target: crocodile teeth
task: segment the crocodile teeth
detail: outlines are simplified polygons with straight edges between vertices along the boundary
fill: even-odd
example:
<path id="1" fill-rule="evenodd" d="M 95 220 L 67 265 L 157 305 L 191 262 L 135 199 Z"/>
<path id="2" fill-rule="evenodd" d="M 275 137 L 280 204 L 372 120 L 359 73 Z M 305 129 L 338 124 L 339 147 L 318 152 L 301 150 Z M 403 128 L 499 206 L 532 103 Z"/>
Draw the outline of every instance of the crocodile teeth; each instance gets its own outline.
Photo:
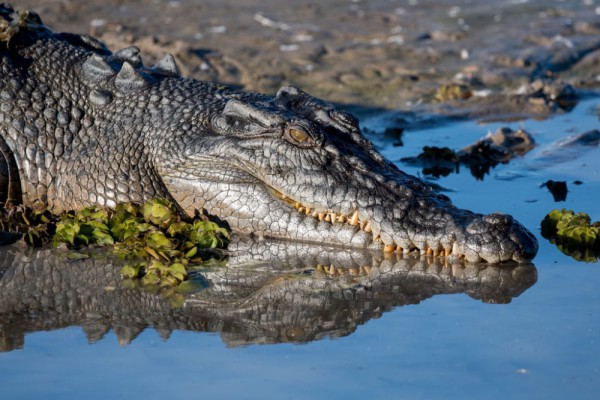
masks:
<path id="1" fill-rule="evenodd" d="M 358 225 L 359 222 L 358 211 L 355 211 L 353 215 L 351 216 L 349 221 L 348 222 L 349 224 L 354 226 Z"/>
<path id="2" fill-rule="evenodd" d="M 396 246 L 394 245 L 385 245 L 384 248 L 384 252 L 388 253 L 392 252 L 396 250 Z"/>
<path id="3" fill-rule="evenodd" d="M 362 228 L 364 231 L 369 233 L 372 232 L 371 221 L 367 221 L 363 228 Z"/>
<path id="4" fill-rule="evenodd" d="M 329 211 L 321 211 L 305 206 L 280 192 L 275 189 L 270 188 L 275 197 L 281 199 L 294 208 L 299 212 L 328 223 L 347 223 L 373 235 L 373 241 L 379 243 L 383 242 L 377 229 L 374 230 L 371 220 L 365 219 L 361 221 L 358 210 L 354 211 L 351 215 Z M 384 252 L 389 254 L 393 252 L 407 254 L 413 252 L 424 256 L 437 257 L 446 257 L 455 254 L 465 259 L 465 255 L 460 255 L 458 245 L 455 241 L 450 248 L 446 248 L 445 245 L 439 244 L 428 247 L 425 242 L 413 243 L 409 241 L 401 241 L 402 245 L 394 243 L 388 245 L 384 245 Z M 327 272 L 332 269 L 328 267 L 325 267 Z M 127 62 L 124 62 L 124 68 L 127 68 Z M 332 272 L 335 274 L 335 267 Z"/>

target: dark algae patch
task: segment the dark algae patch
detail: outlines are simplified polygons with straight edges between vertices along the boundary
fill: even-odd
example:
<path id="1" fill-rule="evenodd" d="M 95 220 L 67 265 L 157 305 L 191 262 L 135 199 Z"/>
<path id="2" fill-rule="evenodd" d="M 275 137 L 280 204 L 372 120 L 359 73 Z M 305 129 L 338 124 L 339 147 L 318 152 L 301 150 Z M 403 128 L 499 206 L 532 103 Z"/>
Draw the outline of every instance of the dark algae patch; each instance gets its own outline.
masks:
<path id="1" fill-rule="evenodd" d="M 550 212 L 541 223 L 542 235 L 552 243 L 556 245 L 563 253 L 579 261 L 592 262 L 596 262 L 600 255 L 600 220 L 592 223 L 588 214 L 583 212 L 576 213 L 570 210 L 563 209 L 559 210 L 557 209 Z"/>
<path id="2" fill-rule="evenodd" d="M 50 242 L 54 247 L 65 246 L 71 251 L 66 256 L 71 259 L 79 259 L 89 257 L 83 250 L 89 246 L 102 246 L 111 245 L 116 256 L 128 262 L 120 271 L 125 279 L 140 280 L 143 285 L 170 286 L 177 286 L 188 279 L 187 267 L 203 262 L 209 255 L 204 250 L 225 247 L 229 239 L 228 232 L 217 224 L 199 215 L 190 220 L 183 218 L 172 202 L 164 199 L 153 199 L 142 205 L 134 203 L 121 203 L 114 210 L 96 207 L 87 207 L 79 211 L 69 211 L 59 215 L 53 215 L 47 210 L 20 206 L 2 210 L 0 221 L 3 232 L 2 242 L 6 244 L 13 243 L 21 239 L 30 246 L 39 247 Z"/>

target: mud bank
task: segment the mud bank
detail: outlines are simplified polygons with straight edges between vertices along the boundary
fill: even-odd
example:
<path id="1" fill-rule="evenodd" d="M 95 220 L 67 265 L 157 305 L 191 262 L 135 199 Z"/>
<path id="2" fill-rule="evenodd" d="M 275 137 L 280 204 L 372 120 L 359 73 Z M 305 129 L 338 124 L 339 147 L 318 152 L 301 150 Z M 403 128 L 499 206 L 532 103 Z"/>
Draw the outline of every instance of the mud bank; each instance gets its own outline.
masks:
<path id="1" fill-rule="evenodd" d="M 357 105 L 363 110 L 396 109 L 451 115 L 508 119 L 546 116 L 556 111 L 569 110 L 578 98 L 600 88 L 599 66 L 600 62 L 600 4 L 592 0 L 562 1 L 476 1 L 424 0 L 398 1 L 381 0 L 365 1 L 358 0 L 319 2 L 308 0 L 293 0 L 284 5 L 274 0 L 236 2 L 231 0 L 127 1 L 76 1 L 24 0 L 17 7 L 36 10 L 52 29 L 92 34 L 99 37 L 113 49 L 133 45 L 141 47 L 147 64 L 161 57 L 166 51 L 174 54 L 184 75 L 270 93 L 285 84 L 292 84 L 334 102 Z"/>

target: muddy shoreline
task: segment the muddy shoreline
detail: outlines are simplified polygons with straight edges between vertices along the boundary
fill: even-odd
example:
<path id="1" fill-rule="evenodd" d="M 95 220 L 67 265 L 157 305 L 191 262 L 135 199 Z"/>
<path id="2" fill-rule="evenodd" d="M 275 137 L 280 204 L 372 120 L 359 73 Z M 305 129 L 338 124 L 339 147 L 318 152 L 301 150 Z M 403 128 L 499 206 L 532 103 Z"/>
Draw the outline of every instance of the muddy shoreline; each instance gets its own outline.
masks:
<path id="1" fill-rule="evenodd" d="M 195 2 L 190 0 L 144 2 L 115 0 L 82 2 L 76 1 L 24 0 L 17 7 L 36 10 L 51 29 L 91 34 L 104 40 L 112 50 L 132 45 L 141 47 L 147 65 L 170 51 L 175 55 L 184 76 L 215 81 L 251 90 L 272 93 L 282 85 L 291 84 L 333 102 L 357 106 L 360 111 L 396 110 L 493 119 L 539 118 L 570 109 L 580 96 L 599 93 L 600 85 L 600 5 L 593 0 L 571 1 L 486 1 L 414 0 L 409 1 L 363 0 L 319 2 L 308 0 L 294 0 L 283 5 L 275 0 L 238 2 L 229 0 Z"/>

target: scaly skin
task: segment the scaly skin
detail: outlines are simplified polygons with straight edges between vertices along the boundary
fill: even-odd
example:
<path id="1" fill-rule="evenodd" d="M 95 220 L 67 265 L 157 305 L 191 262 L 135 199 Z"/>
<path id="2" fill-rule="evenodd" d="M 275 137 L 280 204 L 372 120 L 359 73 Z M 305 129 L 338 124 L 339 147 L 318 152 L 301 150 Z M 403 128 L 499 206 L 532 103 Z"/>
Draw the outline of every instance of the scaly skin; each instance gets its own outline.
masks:
<path id="1" fill-rule="evenodd" d="M 282 87 L 275 97 L 235 91 L 214 84 L 181 78 L 171 55 L 152 68 L 144 67 L 136 48 L 127 48 L 113 54 L 101 43 L 85 35 L 55 34 L 44 27 L 36 14 L 17 14 L 5 6 L 0 9 L 0 149 L 5 161 L 0 163 L 0 186 L 6 202 L 43 202 L 55 211 L 93 205 L 112 206 L 125 201 L 143 201 L 157 196 L 172 199 L 189 216 L 202 209 L 224 221 L 232 230 L 245 234 L 345 246 L 380 248 L 388 252 L 417 250 L 424 254 L 463 257 L 472 262 L 531 261 L 539 248 L 533 235 L 510 216 L 501 214 L 482 215 L 456 208 L 446 196 L 435 193 L 426 183 L 404 173 L 382 157 L 361 133 L 356 118 L 293 87 Z"/>
<path id="2" fill-rule="evenodd" d="M 371 319 L 399 306 L 417 304 L 437 294 L 464 293 L 488 303 L 508 303 L 537 281 L 537 269 L 531 264 L 507 265 L 467 264 L 459 260 L 450 265 L 447 260 L 398 254 L 383 255 L 355 250 L 344 250 L 333 252 L 329 248 L 297 243 L 270 241 L 256 241 L 246 238 L 234 238 L 226 266 L 211 269 L 194 278 L 203 280 L 206 289 L 184 297 L 182 307 L 171 306 L 172 300 L 154 292 L 125 287 L 120 276 L 118 261 L 93 257 L 75 262 L 65 261 L 63 254 L 49 250 L 8 249 L 0 255 L 0 352 L 23 346 L 25 333 L 81 325 L 90 342 L 97 341 L 112 329 L 121 344 L 127 344 L 147 327 L 153 327 L 165 338 L 173 330 L 218 332 L 229 346 L 256 343 L 304 342 L 330 337 L 346 336 Z"/>

